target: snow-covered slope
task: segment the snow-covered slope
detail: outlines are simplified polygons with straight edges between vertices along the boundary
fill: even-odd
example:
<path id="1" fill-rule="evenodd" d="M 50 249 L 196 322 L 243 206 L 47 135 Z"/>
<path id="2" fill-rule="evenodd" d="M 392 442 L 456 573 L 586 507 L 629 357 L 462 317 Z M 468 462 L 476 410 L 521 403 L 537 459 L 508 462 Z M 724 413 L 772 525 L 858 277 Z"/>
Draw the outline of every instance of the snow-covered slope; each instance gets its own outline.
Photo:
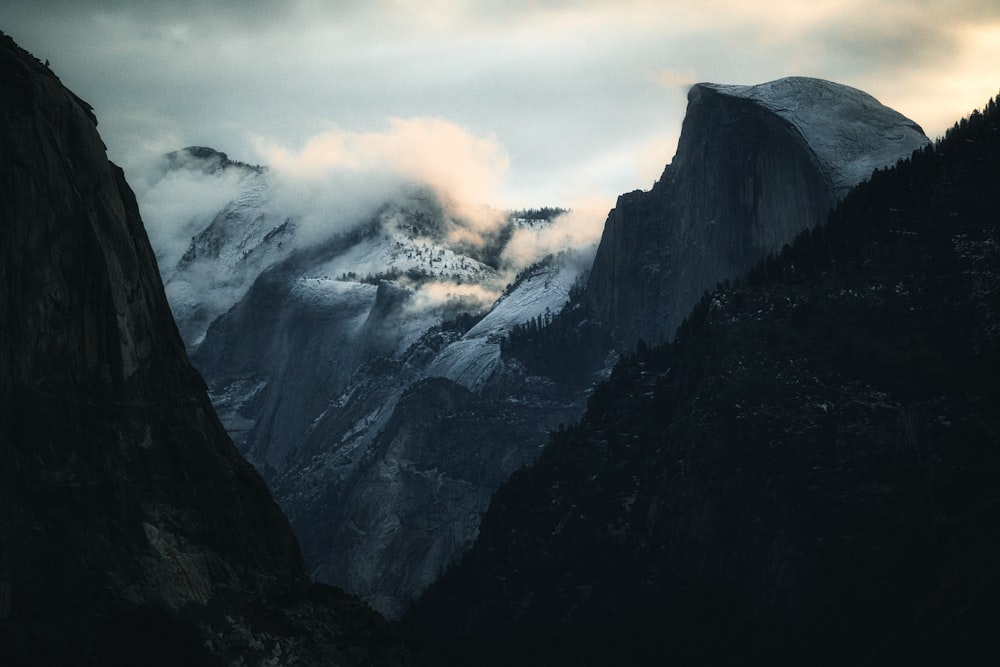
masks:
<path id="1" fill-rule="evenodd" d="M 264 468 L 282 469 L 306 436 L 306 431 L 333 397 L 338 397 L 361 366 L 373 358 L 398 359 L 431 328 L 461 312 L 482 312 L 501 290 L 504 278 L 501 270 L 448 245 L 446 214 L 426 191 L 417 190 L 386 203 L 370 220 L 307 247 L 295 239 L 295 219 L 288 220 L 281 229 L 298 248 L 287 251 L 264 240 L 265 251 L 254 254 L 239 251 L 246 238 L 252 238 L 262 219 L 255 210 L 230 206 L 199 236 L 211 238 L 205 264 L 216 264 L 223 275 L 230 260 L 239 264 L 232 272 L 242 281 L 252 280 L 252 286 L 215 318 L 203 341 L 194 340 L 193 358 L 211 384 L 221 413 L 247 457 Z M 198 264 L 180 262 L 171 275 L 170 283 L 195 286 L 203 276 Z M 209 289 L 231 295 L 224 284 L 208 283 Z M 252 214 L 242 221 L 236 213 L 247 209 Z"/>
<path id="2" fill-rule="evenodd" d="M 412 198 L 388 202 L 379 212 L 374 222 L 374 229 L 359 242 L 310 269 L 315 275 L 340 276 L 354 280 L 376 281 L 380 279 L 397 280 L 412 283 L 431 279 L 462 284 L 477 284 L 494 291 L 503 278 L 496 268 L 449 246 L 439 226 L 417 225 L 412 222 L 416 215 L 443 215 L 434 205 L 427 202 L 423 193 L 414 193 Z"/>
<path id="3" fill-rule="evenodd" d="M 822 164 L 828 165 L 832 184 L 838 199 L 848 190 L 869 177 L 874 169 L 894 164 L 898 159 L 927 144 L 927 139 L 919 125 L 860 90 L 842 84 L 809 77 L 788 77 L 766 83 L 748 86 L 702 83 L 697 85 L 728 96 L 752 100 L 789 122 L 798 130 Z"/>
<path id="4" fill-rule="evenodd" d="M 530 269 L 514 287 L 499 298 L 482 319 L 459 339 L 444 347 L 429 365 L 425 373 L 429 377 L 443 377 L 473 390 L 479 390 L 487 383 L 501 362 L 499 340 L 515 326 L 546 315 L 555 316 L 569 300 L 570 290 L 580 276 L 579 266 L 563 257 L 559 262 L 554 258 Z"/>

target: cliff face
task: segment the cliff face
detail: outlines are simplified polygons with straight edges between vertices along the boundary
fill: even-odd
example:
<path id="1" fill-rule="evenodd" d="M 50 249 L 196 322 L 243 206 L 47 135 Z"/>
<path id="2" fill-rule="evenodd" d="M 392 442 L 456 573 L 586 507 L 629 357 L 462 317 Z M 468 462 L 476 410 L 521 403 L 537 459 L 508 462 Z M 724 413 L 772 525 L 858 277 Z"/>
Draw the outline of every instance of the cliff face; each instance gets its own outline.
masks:
<path id="1" fill-rule="evenodd" d="M 290 647 L 291 636 L 302 633 L 292 654 L 341 661 L 352 642 L 367 656 L 382 627 L 371 613 L 332 590 L 310 588 L 293 533 L 259 476 L 238 454 L 215 415 L 199 375 L 189 366 L 133 196 L 119 169 L 107 161 L 91 108 L 62 86 L 55 75 L 0 34 L 0 391 L 0 583 L 11 604 L 2 606 L 2 652 L 15 663 L 48 662 L 102 663 L 120 658 L 142 662 L 260 660 Z M 339 623 L 324 644 L 310 636 L 309 624 Z M 297 619 L 296 613 L 316 614 L 317 621 Z"/>
<path id="2" fill-rule="evenodd" d="M 618 343 L 631 346 L 639 337 L 652 342 L 672 337 L 677 326 L 703 293 L 725 279 L 739 276 L 761 259 L 791 241 L 798 232 L 821 223 L 842 195 L 877 168 L 891 164 L 928 143 L 919 126 L 860 91 L 826 81 L 797 77 L 754 86 L 697 85 L 692 88 L 676 156 L 651 191 L 624 194 L 610 213 L 585 295 L 587 306 L 611 330 Z"/>

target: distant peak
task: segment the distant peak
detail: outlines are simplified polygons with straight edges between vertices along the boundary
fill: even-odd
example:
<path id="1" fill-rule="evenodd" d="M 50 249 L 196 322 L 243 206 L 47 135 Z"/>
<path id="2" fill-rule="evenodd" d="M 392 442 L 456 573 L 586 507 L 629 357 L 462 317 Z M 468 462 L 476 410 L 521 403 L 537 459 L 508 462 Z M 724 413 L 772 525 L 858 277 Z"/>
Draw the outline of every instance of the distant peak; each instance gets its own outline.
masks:
<path id="1" fill-rule="evenodd" d="M 843 95 L 866 98 L 875 103 L 879 103 L 872 96 L 861 90 L 842 84 L 819 78 L 800 76 L 790 76 L 763 83 L 747 85 L 725 84 L 706 82 L 695 84 L 695 87 L 703 87 L 731 96 L 765 100 L 779 99 L 783 97 L 791 97 Z"/>
<path id="2" fill-rule="evenodd" d="M 193 157 L 201 159 L 219 159 L 228 163 L 229 161 L 227 154 L 210 147 L 198 146 L 188 146 L 174 153 L 185 153 Z"/>
<path id="3" fill-rule="evenodd" d="M 228 169 L 235 168 L 260 173 L 264 171 L 264 167 L 257 165 L 252 165 L 239 161 L 231 160 L 227 154 L 210 147 L 200 146 L 189 146 L 182 149 L 168 153 L 166 157 L 169 168 L 174 169 L 180 169 L 184 168 L 201 171 L 208 174 L 216 174 Z"/>

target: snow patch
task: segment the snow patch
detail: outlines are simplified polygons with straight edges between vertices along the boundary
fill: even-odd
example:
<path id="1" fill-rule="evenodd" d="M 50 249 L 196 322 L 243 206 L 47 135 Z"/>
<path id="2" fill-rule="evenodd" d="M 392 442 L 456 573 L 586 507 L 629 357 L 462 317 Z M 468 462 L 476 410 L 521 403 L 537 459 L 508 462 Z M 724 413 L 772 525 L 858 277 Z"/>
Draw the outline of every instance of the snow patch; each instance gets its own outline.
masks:
<path id="1" fill-rule="evenodd" d="M 500 364 L 500 349 L 499 340 L 515 326 L 549 314 L 554 315 L 559 312 L 569 299 L 569 293 L 579 275 L 579 269 L 572 262 L 565 264 L 553 262 L 535 269 L 512 290 L 496 301 L 486 316 L 459 339 L 445 347 L 429 366 L 426 372 L 426 377 L 444 377 L 475 391 L 482 388 Z"/>

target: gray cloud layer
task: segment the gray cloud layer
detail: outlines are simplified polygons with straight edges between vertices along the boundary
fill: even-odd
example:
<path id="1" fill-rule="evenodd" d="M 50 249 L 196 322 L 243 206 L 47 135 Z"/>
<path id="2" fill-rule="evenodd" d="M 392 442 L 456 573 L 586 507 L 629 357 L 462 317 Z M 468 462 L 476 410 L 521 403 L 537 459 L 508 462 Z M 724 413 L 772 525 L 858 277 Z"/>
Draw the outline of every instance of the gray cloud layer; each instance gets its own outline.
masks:
<path id="1" fill-rule="evenodd" d="M 145 155 L 193 144 L 212 145 L 239 159 L 261 163 L 279 151 L 300 157 L 318 138 L 395 136 L 397 122 L 444 122 L 506 155 L 509 164 L 485 197 L 501 206 L 572 204 L 577 197 L 599 195 L 610 205 L 616 193 L 650 185 L 671 158 L 684 110 L 686 89 L 693 82 L 755 83 L 793 74 L 821 76 L 862 88 L 916 120 L 933 136 L 1000 88 L 1000 3 L 990 0 L 941 2 L 890 0 L 745 3 L 734 0 L 538 2 L 422 2 L 218 1 L 176 0 L 159 2 L 6 0 L 0 8 L 0 27 L 52 66 L 67 84 L 95 106 L 112 158 L 128 166 Z"/>

